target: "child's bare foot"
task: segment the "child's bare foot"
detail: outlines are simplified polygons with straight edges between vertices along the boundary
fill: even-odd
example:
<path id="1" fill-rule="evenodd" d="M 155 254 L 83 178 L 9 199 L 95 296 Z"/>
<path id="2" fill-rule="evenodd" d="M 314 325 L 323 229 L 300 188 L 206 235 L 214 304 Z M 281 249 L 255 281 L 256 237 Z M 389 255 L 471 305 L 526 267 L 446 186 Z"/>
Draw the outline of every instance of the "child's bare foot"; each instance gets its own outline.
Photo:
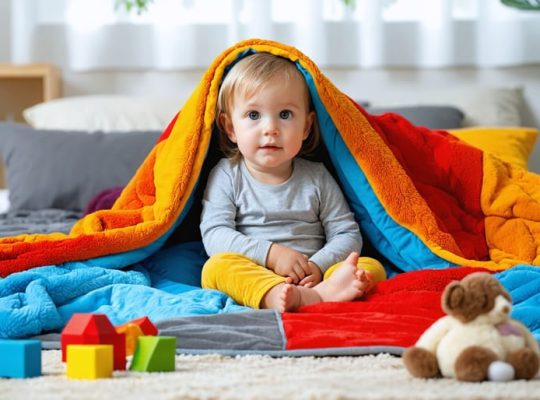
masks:
<path id="1" fill-rule="evenodd" d="M 338 267 L 331 276 L 314 287 L 297 286 L 288 281 L 275 286 L 266 293 L 261 303 L 261 308 L 271 308 L 276 309 L 281 312 L 290 311 L 294 311 L 303 306 L 323 302 L 342 302 L 355 300 L 363 296 L 372 287 L 371 276 L 365 271 L 357 269 L 358 253 L 351 253 L 343 264 Z"/>
<path id="2" fill-rule="evenodd" d="M 301 293 L 295 285 L 287 283 L 285 283 L 282 288 L 279 296 L 280 302 L 279 307 L 279 311 L 282 312 L 298 309 L 301 305 L 302 299 Z"/>
<path id="3" fill-rule="evenodd" d="M 365 271 L 357 269 L 358 253 L 353 252 L 347 258 L 343 264 L 338 267 L 331 276 L 314 287 L 321 297 L 322 301 L 327 302 L 331 301 L 336 302 L 351 301 L 362 297 L 372 286 L 370 275 Z"/>
<path id="4" fill-rule="evenodd" d="M 310 304 L 315 304 L 321 302 L 322 300 L 319 294 L 314 289 L 302 286 L 298 286 L 293 284 L 285 283 L 282 288 L 279 298 L 280 302 L 278 310 L 281 312 L 290 311 L 294 311 L 302 306 Z"/>
<path id="5" fill-rule="evenodd" d="M 260 304 L 260 308 L 266 308 L 275 309 L 281 312 L 290 311 L 294 311 L 302 306 L 321 302 L 322 300 L 320 296 L 314 289 L 296 285 L 286 282 L 277 285 L 271 288 L 264 296 Z"/>

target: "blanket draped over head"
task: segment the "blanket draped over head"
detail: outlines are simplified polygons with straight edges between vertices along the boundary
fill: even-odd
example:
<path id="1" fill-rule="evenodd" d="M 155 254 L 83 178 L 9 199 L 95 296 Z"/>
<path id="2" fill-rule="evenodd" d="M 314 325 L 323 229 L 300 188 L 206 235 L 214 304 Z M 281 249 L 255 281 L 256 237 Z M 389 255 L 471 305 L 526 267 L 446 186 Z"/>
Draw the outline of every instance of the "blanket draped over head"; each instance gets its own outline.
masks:
<path id="1" fill-rule="evenodd" d="M 73 312 L 106 312 L 117 324 L 137 315 L 136 311 L 158 319 L 244 310 L 221 293 L 221 306 L 198 313 L 191 310 L 150 308 L 139 305 L 129 312 L 123 309 L 134 305 L 118 301 L 119 284 L 125 290 L 143 286 L 159 297 L 159 291 L 168 296 L 212 291 L 163 289 L 159 281 L 150 279 L 144 261 L 167 251 L 164 245 L 173 232 L 188 232 L 198 230 L 185 216 L 199 199 L 196 194 L 204 184 L 205 163 L 216 146 L 214 122 L 217 94 L 224 75 L 235 61 L 254 52 L 267 52 L 293 60 L 305 77 L 317 115 L 325 150 L 331 165 L 367 240 L 380 256 L 392 278 L 382 284 L 367 298 L 359 302 L 322 304 L 306 307 L 299 312 L 280 315 L 286 349 L 294 348 L 295 338 L 303 338 L 297 348 L 372 345 L 408 345 L 441 313 L 438 297 L 445 284 L 479 268 L 496 272 L 514 298 L 514 317 L 523 305 L 526 325 L 540 327 L 539 291 L 540 277 L 533 266 L 540 264 L 540 177 L 470 146 L 444 131 L 414 126 L 397 114 L 370 115 L 331 83 L 311 60 L 296 49 L 279 43 L 256 39 L 241 42 L 223 52 L 210 66 L 179 114 L 172 121 L 111 209 L 94 212 L 78 221 L 69 234 L 27 234 L 0 240 L 0 303 L 0 322 L 5 321 L 11 329 L 0 330 L 0 336 L 17 337 L 60 329 Z M 323 334 L 340 339 L 319 342 L 316 320 L 337 316 L 344 312 L 348 317 L 347 326 L 335 325 L 335 330 Z M 386 323 L 365 322 L 370 312 L 374 315 L 386 314 Z M 28 322 L 29 315 L 37 315 L 38 323 L 23 329 L 23 321 Z M 192 294 L 192 304 L 207 302 L 206 297 Z M 90 271 L 104 279 L 103 284 L 84 285 L 98 280 Z M 182 269 L 182 257 L 175 259 L 174 268 Z M 345 331 L 359 333 L 347 341 Z M 389 294 L 402 298 L 400 302 L 388 300 Z"/>

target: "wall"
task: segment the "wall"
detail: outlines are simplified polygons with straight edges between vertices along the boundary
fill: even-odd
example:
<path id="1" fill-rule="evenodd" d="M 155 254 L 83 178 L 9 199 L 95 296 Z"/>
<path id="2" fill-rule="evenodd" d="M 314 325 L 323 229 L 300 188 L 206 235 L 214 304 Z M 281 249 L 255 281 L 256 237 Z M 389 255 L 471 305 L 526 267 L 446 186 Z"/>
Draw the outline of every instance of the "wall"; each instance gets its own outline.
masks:
<path id="1" fill-rule="evenodd" d="M 491 69 L 463 68 L 421 70 L 413 69 L 371 69 L 365 70 L 343 69 L 328 69 L 324 71 L 334 84 L 353 98 L 370 101 L 382 105 L 386 102 L 395 103 L 399 98 L 410 103 L 414 103 L 415 94 L 425 91 L 446 91 L 457 88 L 474 90 L 479 87 L 523 87 L 526 104 L 523 115 L 524 125 L 540 127 L 540 65 L 515 67 Z M 144 96 L 153 96 L 177 99 L 180 108 L 196 86 L 204 71 L 169 72 L 106 72 L 82 73 L 64 72 L 64 96 L 111 93 Z M 540 144 L 535 147 L 530 159 L 530 169 L 540 173 Z"/>

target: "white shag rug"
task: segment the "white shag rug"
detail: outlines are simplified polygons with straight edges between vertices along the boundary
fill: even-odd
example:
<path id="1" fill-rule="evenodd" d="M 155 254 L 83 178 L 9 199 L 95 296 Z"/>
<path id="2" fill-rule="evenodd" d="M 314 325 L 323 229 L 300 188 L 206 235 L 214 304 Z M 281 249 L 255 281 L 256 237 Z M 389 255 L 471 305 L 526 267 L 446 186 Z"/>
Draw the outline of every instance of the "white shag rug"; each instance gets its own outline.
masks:
<path id="1" fill-rule="evenodd" d="M 113 379 L 87 380 L 73 380 L 65 377 L 65 367 L 60 360 L 60 352 L 56 350 L 43 351 L 43 376 L 29 379 L 0 379 L 0 399 L 14 400 L 19 399 L 92 399 L 99 400 L 146 399 L 150 400 L 169 399 L 333 399 L 540 399 L 540 379 L 529 381 L 465 383 L 447 379 L 419 380 L 411 378 L 403 366 L 400 358 L 385 354 L 355 357 L 328 357 L 274 358 L 258 355 L 232 357 L 216 355 L 177 355 L 176 372 L 166 373 L 142 373 L 126 371 L 115 371 Z"/>

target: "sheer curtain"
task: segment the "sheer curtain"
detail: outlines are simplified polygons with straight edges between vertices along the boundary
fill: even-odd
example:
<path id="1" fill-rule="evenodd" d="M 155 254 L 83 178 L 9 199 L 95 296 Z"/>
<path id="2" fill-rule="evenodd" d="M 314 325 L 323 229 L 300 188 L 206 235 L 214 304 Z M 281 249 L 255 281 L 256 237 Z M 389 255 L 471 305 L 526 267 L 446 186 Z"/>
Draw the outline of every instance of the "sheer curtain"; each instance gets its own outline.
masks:
<path id="1" fill-rule="evenodd" d="M 205 68 L 223 49 L 241 39 L 255 37 L 273 39 L 298 47 L 321 66 L 344 68 L 400 66 L 437 67 L 469 65 L 486 66 L 504 66 L 540 62 L 540 13 L 515 10 L 502 5 L 498 0 L 357 0 L 354 8 L 345 6 L 341 0 L 154 0 L 147 12 L 137 15 L 114 9 L 114 0 L 11 0 L 9 61 L 17 63 L 48 61 L 76 71 L 115 70 L 175 70 Z"/>

